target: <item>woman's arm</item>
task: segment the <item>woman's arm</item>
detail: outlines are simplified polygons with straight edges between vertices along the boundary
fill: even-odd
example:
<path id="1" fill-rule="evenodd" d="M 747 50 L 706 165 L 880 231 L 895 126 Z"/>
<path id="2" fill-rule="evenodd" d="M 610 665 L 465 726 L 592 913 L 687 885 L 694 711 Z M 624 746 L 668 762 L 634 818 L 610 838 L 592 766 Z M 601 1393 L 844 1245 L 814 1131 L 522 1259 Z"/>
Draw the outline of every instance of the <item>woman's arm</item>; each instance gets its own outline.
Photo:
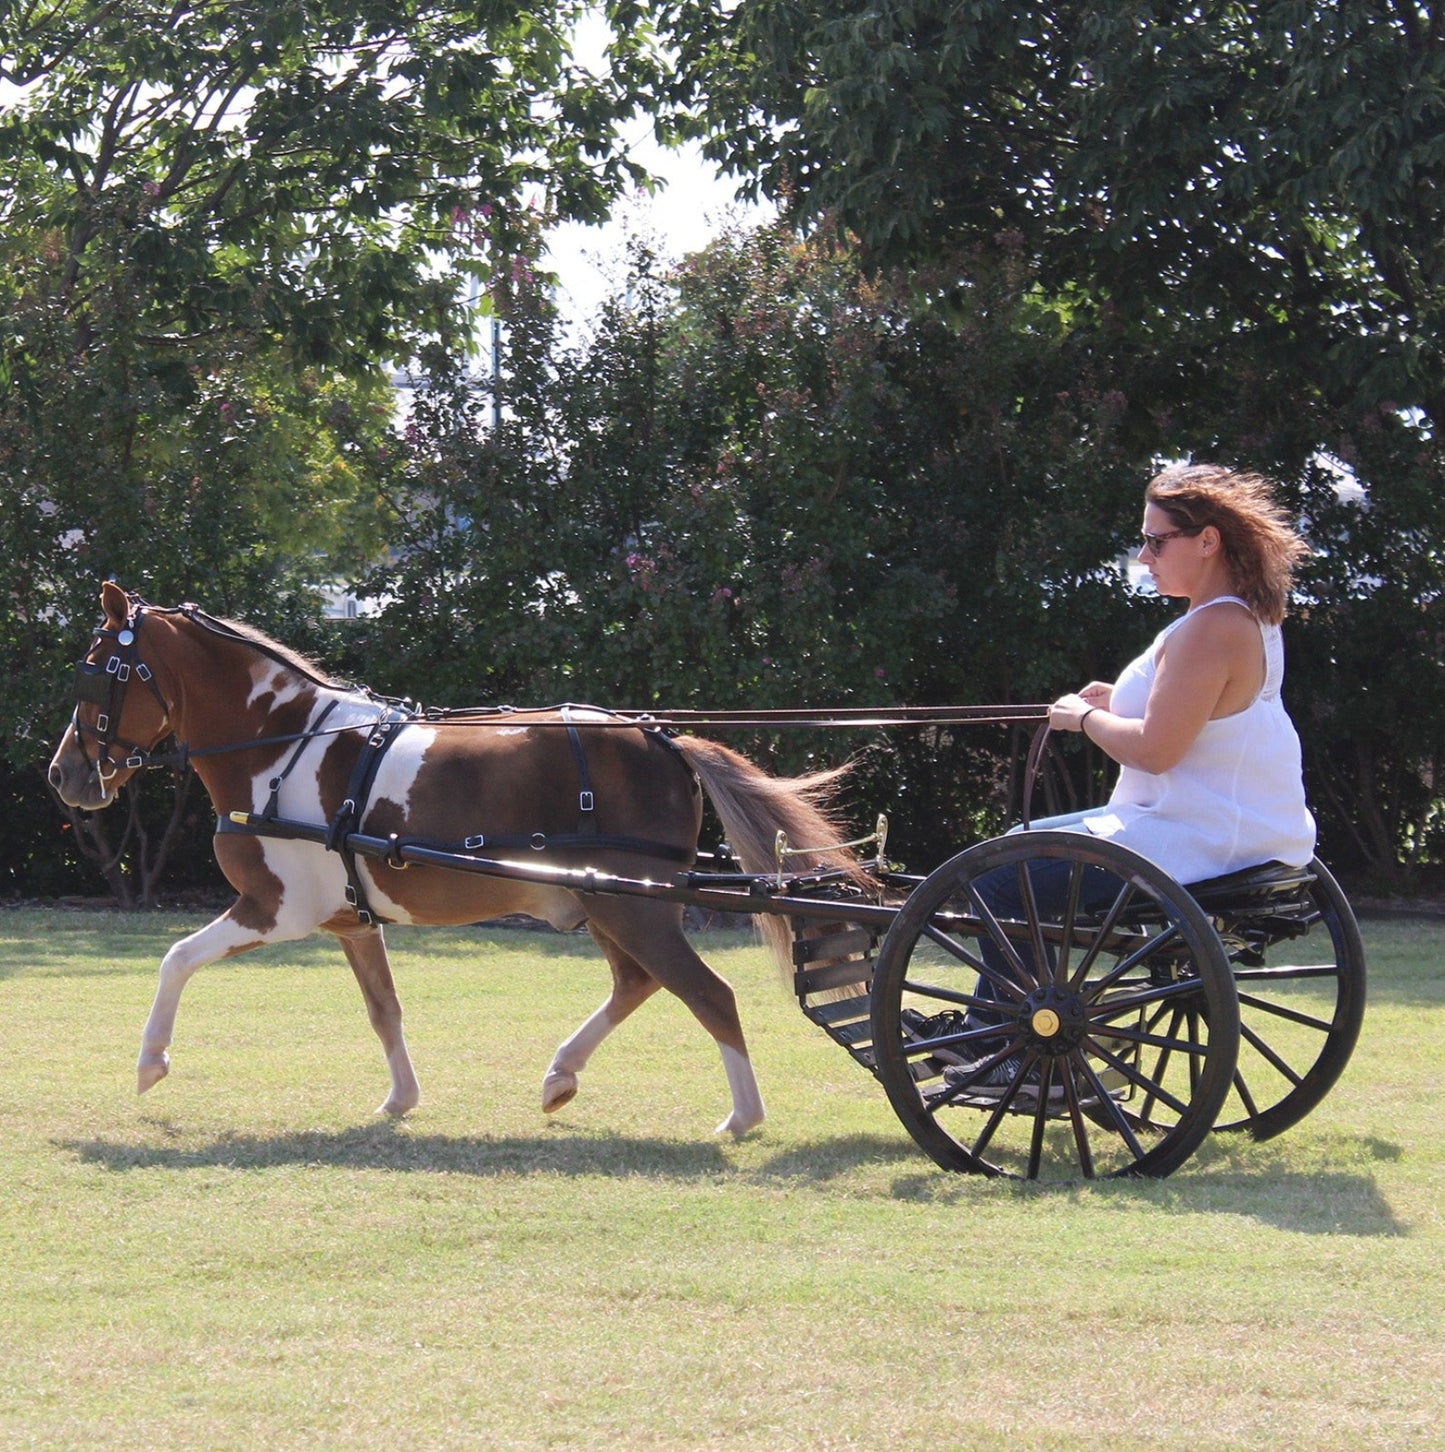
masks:
<path id="1" fill-rule="evenodd" d="M 1220 606 L 1197 613 L 1176 630 L 1162 649 L 1143 719 L 1116 716 L 1100 700 L 1095 683 L 1080 692 L 1063 696 L 1049 711 L 1052 729 L 1081 730 L 1119 764 L 1158 774 L 1178 764 L 1210 719 L 1245 707 L 1262 684 L 1263 664 L 1258 625 L 1245 609 Z"/>

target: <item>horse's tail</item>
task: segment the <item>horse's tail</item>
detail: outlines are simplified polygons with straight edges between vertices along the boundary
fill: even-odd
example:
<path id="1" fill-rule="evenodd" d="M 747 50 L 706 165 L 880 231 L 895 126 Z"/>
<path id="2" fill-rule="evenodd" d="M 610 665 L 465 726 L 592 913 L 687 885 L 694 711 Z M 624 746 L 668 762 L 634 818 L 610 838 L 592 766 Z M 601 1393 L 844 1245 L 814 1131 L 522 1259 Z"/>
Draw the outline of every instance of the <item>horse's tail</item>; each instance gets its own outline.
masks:
<path id="1" fill-rule="evenodd" d="M 848 765 L 797 777 L 770 776 L 742 755 L 717 742 L 693 736 L 679 736 L 672 741 L 698 777 L 721 822 L 734 855 L 748 874 L 776 873 L 778 832 L 785 832 L 789 847 L 805 850 L 798 864 L 806 869 L 817 866 L 844 871 L 860 885 L 869 881 L 854 850 L 841 844 L 847 833 L 835 804 L 836 791 L 849 771 Z M 785 976 L 792 971 L 789 921 L 778 914 L 760 914 L 759 927 Z"/>

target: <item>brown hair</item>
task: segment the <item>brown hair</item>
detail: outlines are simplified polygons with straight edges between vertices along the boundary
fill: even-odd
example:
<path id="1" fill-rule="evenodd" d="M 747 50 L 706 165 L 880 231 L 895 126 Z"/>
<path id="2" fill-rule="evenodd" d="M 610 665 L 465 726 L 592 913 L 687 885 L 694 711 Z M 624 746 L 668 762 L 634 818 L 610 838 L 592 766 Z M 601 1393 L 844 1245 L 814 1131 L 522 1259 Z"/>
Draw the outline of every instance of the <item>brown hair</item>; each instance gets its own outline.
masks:
<path id="1" fill-rule="evenodd" d="M 1218 530 L 1224 555 L 1237 593 L 1264 622 L 1277 624 L 1284 616 L 1294 571 L 1311 553 L 1274 497 L 1274 485 L 1260 475 L 1205 464 L 1175 465 L 1157 475 L 1147 486 L 1145 500 L 1161 509 L 1178 528 L 1196 531 L 1211 525 Z"/>

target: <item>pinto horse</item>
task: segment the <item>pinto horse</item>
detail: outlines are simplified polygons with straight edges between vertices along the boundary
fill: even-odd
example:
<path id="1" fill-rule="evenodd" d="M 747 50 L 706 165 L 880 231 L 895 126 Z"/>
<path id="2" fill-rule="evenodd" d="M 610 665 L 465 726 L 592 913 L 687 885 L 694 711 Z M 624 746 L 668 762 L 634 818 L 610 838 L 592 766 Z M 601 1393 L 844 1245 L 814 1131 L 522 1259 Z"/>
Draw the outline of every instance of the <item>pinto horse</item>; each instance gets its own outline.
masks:
<path id="1" fill-rule="evenodd" d="M 315 665 L 250 627 L 211 616 L 194 606 L 154 607 L 108 582 L 100 594 L 104 617 L 77 672 L 77 706 L 48 770 L 60 799 L 76 809 L 103 809 L 136 770 L 181 759 L 191 760 L 217 812 L 216 858 L 238 899 L 214 921 L 173 945 L 164 956 L 138 1059 L 138 1088 L 143 1094 L 167 1074 L 178 1001 L 189 978 L 204 964 L 323 929 L 336 936 L 356 978 L 390 1071 L 390 1091 L 378 1111 L 401 1117 L 418 1105 L 421 1091 L 407 1050 L 381 923 L 459 925 L 523 913 L 567 931 L 585 924 L 612 969 L 612 994 L 556 1051 L 543 1079 L 542 1109 L 555 1112 L 577 1093 L 579 1074 L 603 1039 L 661 986 L 678 995 L 720 1047 L 732 1105 L 717 1129 L 740 1136 L 763 1121 L 764 1109 L 730 986 L 696 954 L 683 931 L 681 903 L 348 855 L 326 843 L 230 830 L 234 812 L 324 824 L 348 820 L 357 832 L 441 842 L 485 842 L 497 860 L 536 860 L 535 845 L 545 840 L 547 858 L 635 879 L 668 876 L 695 858 L 705 790 L 745 871 L 768 872 L 779 830 L 798 843 L 836 843 L 841 835 L 829 801 L 842 771 L 774 778 L 720 743 L 631 724 L 600 725 L 603 713 L 577 708 L 496 713 L 480 724 L 475 713 L 403 717 L 389 702 L 326 677 Z M 846 846 L 818 851 L 817 862 L 853 873 L 857 863 Z M 771 941 L 786 963 L 786 931 Z M 156 753 L 173 736 L 176 753 Z"/>

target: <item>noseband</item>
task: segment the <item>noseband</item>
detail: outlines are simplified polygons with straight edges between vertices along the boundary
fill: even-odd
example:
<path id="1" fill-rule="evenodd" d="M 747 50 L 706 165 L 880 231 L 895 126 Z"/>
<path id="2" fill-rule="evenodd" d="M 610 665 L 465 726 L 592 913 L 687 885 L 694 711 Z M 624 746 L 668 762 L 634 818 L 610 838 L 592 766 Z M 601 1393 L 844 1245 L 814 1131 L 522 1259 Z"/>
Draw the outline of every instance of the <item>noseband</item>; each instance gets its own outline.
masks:
<path id="1" fill-rule="evenodd" d="M 92 652 L 104 640 L 112 640 L 118 649 L 103 663 L 93 663 L 84 658 L 76 664 L 75 685 L 76 704 L 71 721 L 83 754 L 87 755 L 85 737 L 94 737 L 96 744 L 95 768 L 103 794 L 108 795 L 108 784 L 120 770 L 164 764 L 152 756 L 152 750 L 120 738 L 119 730 L 127 689 L 133 678 L 144 682 L 160 707 L 164 721 L 169 724 L 169 710 L 148 666 L 140 659 L 137 641 L 146 605 L 138 597 L 130 595 L 128 619 L 122 628 L 96 627 L 90 648 Z M 99 711 L 94 727 L 78 719 L 83 704 L 95 704 Z M 119 764 L 112 757 L 112 748 L 118 748 L 126 754 Z"/>

